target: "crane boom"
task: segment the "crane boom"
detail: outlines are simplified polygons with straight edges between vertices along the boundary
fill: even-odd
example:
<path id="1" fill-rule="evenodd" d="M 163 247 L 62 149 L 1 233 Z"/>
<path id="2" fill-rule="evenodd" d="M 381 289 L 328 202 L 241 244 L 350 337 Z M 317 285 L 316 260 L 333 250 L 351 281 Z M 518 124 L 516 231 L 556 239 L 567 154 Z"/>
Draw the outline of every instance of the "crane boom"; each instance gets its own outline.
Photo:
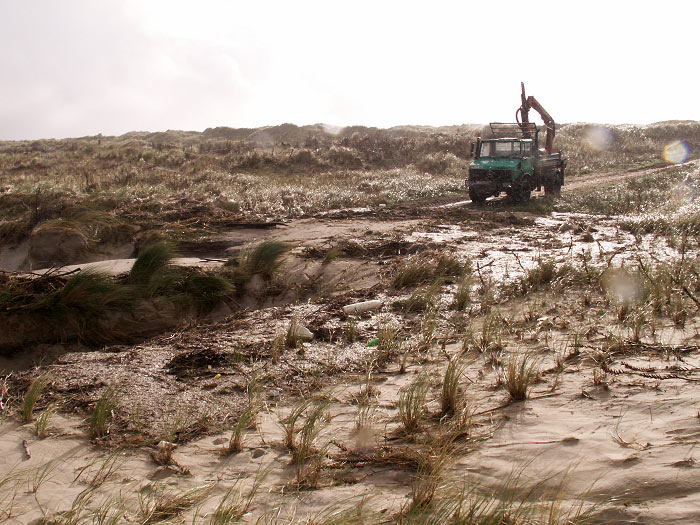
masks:
<path id="1" fill-rule="evenodd" d="M 547 129 L 545 144 L 545 151 L 550 154 L 552 153 L 553 143 L 555 135 L 555 123 L 553 119 L 538 101 L 532 96 L 526 97 L 524 83 L 520 82 L 522 91 L 521 98 L 521 105 L 516 111 L 516 119 L 522 130 L 524 138 L 532 138 L 529 123 L 529 110 L 534 109 L 539 113 Z"/>

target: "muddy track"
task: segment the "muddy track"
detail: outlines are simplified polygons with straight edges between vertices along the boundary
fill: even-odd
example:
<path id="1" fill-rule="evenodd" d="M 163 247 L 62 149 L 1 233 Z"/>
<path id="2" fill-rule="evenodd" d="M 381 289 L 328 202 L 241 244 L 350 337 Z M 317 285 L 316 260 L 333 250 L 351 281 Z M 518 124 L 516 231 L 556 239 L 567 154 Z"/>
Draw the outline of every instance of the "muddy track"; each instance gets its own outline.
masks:
<path id="1" fill-rule="evenodd" d="M 600 172 L 578 175 L 566 179 L 566 184 L 562 187 L 562 191 L 570 192 L 602 185 L 607 185 L 617 183 L 632 178 L 646 176 L 663 170 L 673 166 L 664 163 L 660 163 L 646 168 L 636 168 L 625 170 L 616 170 L 604 172 Z M 700 165 L 700 161 L 696 160 L 685 163 L 689 165 Z"/>

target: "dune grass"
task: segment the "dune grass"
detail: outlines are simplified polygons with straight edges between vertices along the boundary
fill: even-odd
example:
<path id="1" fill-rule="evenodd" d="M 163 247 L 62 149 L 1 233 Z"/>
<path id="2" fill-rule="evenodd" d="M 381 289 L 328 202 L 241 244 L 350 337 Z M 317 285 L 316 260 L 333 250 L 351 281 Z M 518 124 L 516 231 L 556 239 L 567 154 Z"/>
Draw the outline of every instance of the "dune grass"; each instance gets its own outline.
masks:
<path id="1" fill-rule="evenodd" d="M 30 340 L 40 342 L 61 342 L 75 339 L 89 346 L 131 340 L 133 328 L 148 320 L 134 317 L 130 314 L 140 305 L 164 301 L 179 308 L 175 315 L 204 315 L 235 293 L 235 286 L 225 275 L 189 268 L 172 266 L 171 262 L 175 252 L 171 244 L 161 241 L 144 247 L 126 279 L 115 278 L 99 271 L 89 269 L 80 271 L 66 278 L 59 274 L 50 274 L 37 279 L 6 277 L 0 284 L 0 319 L 8 319 L 22 326 Z M 19 338 L 17 344 L 23 344 Z"/>
<path id="2" fill-rule="evenodd" d="M 48 426 L 50 421 L 58 406 L 54 403 L 51 403 L 40 413 L 35 422 L 35 434 L 41 439 L 47 436 Z"/>
<path id="3" fill-rule="evenodd" d="M 113 412 L 116 407 L 118 391 L 116 385 L 112 384 L 104 388 L 94 406 L 89 423 L 88 433 L 91 438 L 103 438 L 109 433 L 109 423 L 113 416 Z"/>
<path id="4" fill-rule="evenodd" d="M 280 264 L 282 256 L 289 251 L 290 247 L 287 243 L 273 239 L 266 239 L 252 246 L 248 247 L 242 251 L 238 258 L 238 267 L 247 275 L 259 274 L 268 279 L 271 277 Z"/>
<path id="5" fill-rule="evenodd" d="M 508 360 L 504 372 L 504 384 L 512 402 L 526 400 L 530 386 L 538 379 L 538 364 L 531 355 L 524 353 L 518 356 L 512 355 Z"/>
<path id="6" fill-rule="evenodd" d="M 33 380 L 24 397 L 21 410 L 21 417 L 23 422 L 30 422 L 33 418 L 33 411 L 37 400 L 43 391 L 51 382 L 51 376 L 48 374 L 42 374 Z"/>
<path id="7" fill-rule="evenodd" d="M 211 483 L 178 492 L 168 489 L 162 484 L 155 483 L 139 492 L 139 508 L 138 523 L 145 525 L 166 522 L 176 518 L 186 511 L 194 507 L 209 495 L 215 484 Z"/>
<path id="8" fill-rule="evenodd" d="M 177 252 L 173 244 L 167 241 L 161 240 L 149 244 L 140 250 L 136 260 L 129 273 L 128 282 L 137 286 L 147 287 L 156 281 L 157 278 L 166 274 L 171 267 L 172 260 L 177 256 Z"/>
<path id="9" fill-rule="evenodd" d="M 401 389 L 397 404 L 399 412 L 399 420 L 402 426 L 402 430 L 407 434 L 412 434 L 418 431 L 422 426 L 422 420 L 425 414 L 425 407 L 426 399 L 429 388 L 429 380 L 423 375 L 419 375 L 413 382 Z"/>
<path id="10" fill-rule="evenodd" d="M 449 361 L 444 373 L 440 398 L 441 412 L 442 415 L 451 417 L 455 415 L 463 405 L 463 395 L 460 389 L 460 380 L 465 368 L 464 363 L 457 357 L 453 357 Z"/>

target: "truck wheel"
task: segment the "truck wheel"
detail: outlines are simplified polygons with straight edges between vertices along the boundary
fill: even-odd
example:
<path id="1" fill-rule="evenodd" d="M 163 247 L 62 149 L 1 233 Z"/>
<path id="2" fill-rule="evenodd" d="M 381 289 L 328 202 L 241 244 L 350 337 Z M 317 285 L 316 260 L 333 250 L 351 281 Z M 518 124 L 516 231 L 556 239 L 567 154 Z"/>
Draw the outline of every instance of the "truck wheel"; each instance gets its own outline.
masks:
<path id="1" fill-rule="evenodd" d="M 469 194 L 470 198 L 474 203 L 478 204 L 482 204 L 485 200 L 485 196 L 478 193 L 474 190 L 470 188 L 469 190 Z"/>
<path id="2" fill-rule="evenodd" d="M 545 195 L 559 196 L 561 192 L 561 182 L 558 180 L 551 182 L 545 184 Z"/>
<path id="3" fill-rule="evenodd" d="M 530 200 L 531 192 L 530 188 L 521 187 L 516 187 L 511 190 L 510 195 L 511 198 L 514 203 L 518 203 L 527 202 Z"/>

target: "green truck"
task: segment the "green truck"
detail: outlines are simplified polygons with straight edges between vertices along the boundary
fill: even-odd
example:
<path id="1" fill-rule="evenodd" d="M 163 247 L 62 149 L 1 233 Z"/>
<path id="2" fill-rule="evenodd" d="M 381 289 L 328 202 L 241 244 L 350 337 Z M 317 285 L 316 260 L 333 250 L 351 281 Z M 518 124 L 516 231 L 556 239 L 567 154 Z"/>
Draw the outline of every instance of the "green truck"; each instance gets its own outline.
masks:
<path id="1" fill-rule="evenodd" d="M 528 201 L 532 191 L 544 189 L 546 194 L 558 195 L 564 182 L 564 176 L 566 161 L 561 152 L 552 153 L 555 125 L 551 117 L 533 97 L 525 97 L 524 85 L 522 85 L 522 104 L 516 113 L 517 123 L 512 124 L 498 123 L 491 123 L 491 138 L 479 139 L 473 148 L 474 159 L 469 168 L 469 176 L 466 182 L 471 200 L 476 203 L 481 203 L 491 196 L 496 196 L 505 191 L 515 203 Z M 528 121 L 528 112 L 530 108 L 535 108 L 543 118 L 547 130 L 545 148 L 539 148 L 539 132 L 536 125 Z"/>

